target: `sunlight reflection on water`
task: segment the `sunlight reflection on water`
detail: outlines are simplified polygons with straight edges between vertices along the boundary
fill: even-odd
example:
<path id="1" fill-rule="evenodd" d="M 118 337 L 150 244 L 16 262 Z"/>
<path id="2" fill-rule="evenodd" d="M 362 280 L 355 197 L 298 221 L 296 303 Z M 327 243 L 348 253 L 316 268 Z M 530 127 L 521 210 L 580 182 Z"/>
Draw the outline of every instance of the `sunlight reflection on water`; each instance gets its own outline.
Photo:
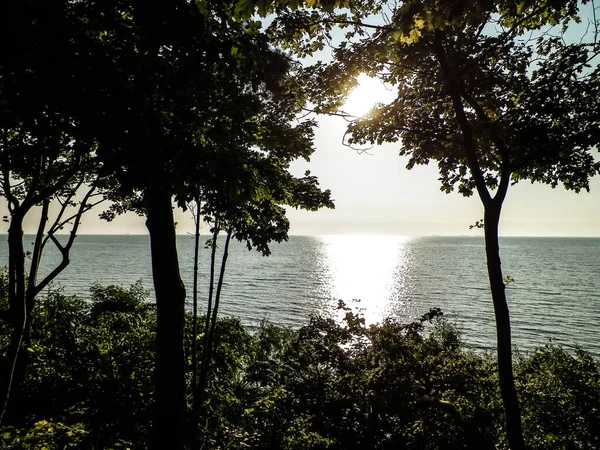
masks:
<path id="1" fill-rule="evenodd" d="M 331 236 L 323 236 L 322 241 L 322 258 L 321 262 L 329 301 L 324 307 L 329 310 L 336 308 L 338 300 L 342 300 L 349 306 L 361 312 L 369 312 L 366 316 L 368 323 L 378 322 L 390 314 L 409 315 L 407 298 L 411 289 L 409 243 L 412 238 L 403 236 Z"/>
<path id="2" fill-rule="evenodd" d="M 264 318 L 274 323 L 296 328 L 307 324 L 310 314 L 339 317 L 336 307 L 341 299 L 353 310 L 363 313 L 367 323 L 375 323 L 390 315 L 404 321 L 413 320 L 434 307 L 440 307 L 451 322 L 457 323 L 463 332 L 465 341 L 475 348 L 493 348 L 495 344 L 494 317 L 487 276 L 483 239 L 478 237 L 440 237 L 356 236 L 291 236 L 289 242 L 272 245 L 272 256 L 265 258 L 236 242 L 232 244 L 223 291 L 221 315 L 238 317 L 248 326 L 257 326 Z M 504 272 L 517 280 L 506 287 L 513 328 L 514 343 L 524 350 L 544 345 L 550 337 L 571 348 L 577 344 L 600 356 L 600 238 L 501 238 L 501 253 Z M 89 287 L 94 282 L 127 285 L 139 279 L 152 292 L 148 236 L 79 236 L 73 249 L 72 263 L 58 278 L 66 293 L 89 298 Z M 193 240 L 188 236 L 180 236 L 178 240 L 182 278 L 187 287 L 190 300 L 193 269 Z M 203 249 L 201 255 L 199 296 L 203 310 L 208 290 L 209 254 Z M 41 274 L 48 273 L 60 259 L 60 254 L 51 247 L 42 265 Z M 7 246 L 4 238 L 0 243 L 0 260 L 7 261 Z M 26 244 L 33 242 L 33 236 L 26 236 Z"/>

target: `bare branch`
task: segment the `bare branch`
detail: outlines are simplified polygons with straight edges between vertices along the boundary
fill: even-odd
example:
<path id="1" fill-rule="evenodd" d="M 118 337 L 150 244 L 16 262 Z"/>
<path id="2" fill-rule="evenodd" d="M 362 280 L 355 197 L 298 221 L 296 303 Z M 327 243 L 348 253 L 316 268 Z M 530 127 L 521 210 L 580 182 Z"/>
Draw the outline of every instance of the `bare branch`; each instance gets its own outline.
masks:
<path id="1" fill-rule="evenodd" d="M 25 204 L 34 204 L 38 202 L 32 202 L 32 200 L 35 196 L 35 193 L 38 188 L 39 181 L 41 176 L 44 164 L 45 158 L 42 151 L 37 162 L 37 167 L 31 179 L 30 185 L 25 198 L 23 202 Z M 53 163 L 51 160 L 49 163 L 49 169 L 52 167 Z"/>
<path id="2" fill-rule="evenodd" d="M 373 146 L 368 147 L 364 148 L 357 147 L 347 142 L 346 138 L 349 133 L 349 132 L 348 128 L 344 133 L 342 140 L 342 145 L 343 145 L 353 150 L 359 154 L 365 154 L 372 155 L 372 154 L 368 152 L 373 149 Z"/>
<path id="3" fill-rule="evenodd" d="M 44 199 L 53 195 L 59 191 L 66 186 L 81 169 L 81 155 L 76 155 L 73 160 L 70 164 L 70 170 L 67 170 L 64 175 L 59 178 L 56 182 L 51 184 L 47 186 L 43 189 L 39 191 L 37 195 L 33 196 L 31 200 L 33 204 L 40 203 Z"/>
<path id="4" fill-rule="evenodd" d="M 81 178 L 78 182 L 74 189 L 71 190 L 68 196 L 64 200 L 60 197 L 56 198 L 61 206 L 61 208 L 56 217 L 53 223 L 50 227 L 48 233 L 50 235 L 55 233 L 60 228 L 59 224 L 61 221 L 69 205 L 71 200 L 83 184 L 85 179 Z M 46 238 L 43 243 L 44 245 L 48 238 Z"/>
<path id="5" fill-rule="evenodd" d="M 309 26 L 313 25 L 317 25 L 323 23 L 335 25 L 350 25 L 358 27 L 361 27 L 378 30 L 378 31 L 383 30 L 390 29 L 389 25 L 377 25 L 365 23 L 360 21 L 344 20 L 332 20 L 324 19 L 324 20 L 309 24 Z"/>
<path id="6" fill-rule="evenodd" d="M 594 29 L 594 44 L 598 43 L 599 25 L 600 25 L 597 19 L 596 12 L 595 0 L 591 0 L 592 8 L 593 19 Z"/>
<path id="7" fill-rule="evenodd" d="M 52 240 L 59 250 L 62 256 L 61 262 L 37 285 L 33 289 L 33 295 L 37 295 L 42 290 L 66 268 L 70 262 L 69 255 L 71 249 L 77 235 L 77 231 L 84 213 L 96 205 L 106 200 L 104 199 L 100 200 L 92 204 L 88 204 L 89 199 L 93 194 L 97 187 L 95 181 L 81 201 L 77 212 L 72 216 L 60 222 L 56 222 L 48 232 L 48 238 Z M 67 243 L 63 246 L 53 234 L 65 224 L 73 221 L 73 226 Z"/>

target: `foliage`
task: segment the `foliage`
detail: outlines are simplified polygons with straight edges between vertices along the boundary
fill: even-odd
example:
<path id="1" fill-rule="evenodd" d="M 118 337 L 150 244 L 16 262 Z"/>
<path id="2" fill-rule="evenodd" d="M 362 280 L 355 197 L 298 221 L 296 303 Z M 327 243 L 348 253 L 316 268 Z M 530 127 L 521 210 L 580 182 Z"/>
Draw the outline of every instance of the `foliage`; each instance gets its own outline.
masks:
<path id="1" fill-rule="evenodd" d="M 579 348 L 572 355 L 559 347 L 549 345 L 538 349 L 530 356 L 519 361 L 516 368 L 516 374 L 522 398 L 527 407 L 524 417 L 525 429 L 534 449 L 596 449 L 600 447 L 600 431 L 598 427 L 600 420 L 600 362 Z"/>
<path id="2" fill-rule="evenodd" d="M 76 424 L 69 426 L 59 422 L 54 422 L 42 420 L 34 423 L 32 427 L 24 429 L 20 429 L 12 427 L 5 427 L 0 437 L 0 443 L 5 450 L 51 449 L 74 449 L 81 448 L 88 433 L 85 429 L 82 424 Z"/>
<path id="3" fill-rule="evenodd" d="M 484 211 L 484 228 L 487 264 L 497 329 L 499 383 L 504 404 L 508 439 L 513 450 L 525 450 L 520 409 L 513 377 L 510 321 L 499 255 L 498 229 L 502 207 L 510 186 L 523 180 L 564 187 L 574 191 L 589 190 L 589 179 L 600 172 L 600 161 L 593 156 L 600 141 L 600 79 L 598 23 L 590 23 L 597 31 L 574 41 L 565 35 L 570 24 L 581 21 L 578 2 L 567 0 L 536 2 L 519 1 L 445 2 L 433 0 L 396 2 L 361 0 L 357 2 L 310 2 L 307 7 L 296 6 L 294 10 L 279 9 L 279 14 L 270 25 L 271 34 L 286 48 L 303 55 L 311 54 L 330 41 L 335 26 L 346 30 L 345 39 L 332 45 L 333 61 L 328 64 L 318 63 L 306 69 L 308 95 L 316 105 L 315 112 L 344 114 L 340 109 L 346 94 L 360 72 L 378 78 L 396 92 L 396 99 L 386 104 L 378 104 L 363 118 L 351 118 L 346 137 L 349 145 L 398 144 L 399 154 L 408 158 L 407 169 L 423 164 L 437 163 L 442 191 L 448 193 L 454 190 L 465 196 L 479 195 Z"/>
<path id="4" fill-rule="evenodd" d="M 140 309 L 152 308 L 152 306 L 146 302 L 149 292 L 143 288 L 141 281 L 138 281 L 126 290 L 119 286 L 112 285 L 104 287 L 98 283 L 93 284 L 90 289 L 92 306 L 90 313 L 92 318 L 97 319 L 104 313 L 109 312 L 115 313 L 119 312 L 126 313 L 133 313 Z"/>
<path id="5" fill-rule="evenodd" d="M 214 357 L 209 375 L 201 425 L 207 447 L 239 449 L 397 449 L 465 449 L 506 448 L 506 439 L 501 426 L 503 412 L 497 387 L 495 362 L 488 356 L 464 348 L 458 330 L 446 321 L 438 309 L 409 324 L 390 318 L 380 324 L 366 326 L 362 318 L 346 310 L 344 321 L 312 316 L 309 324 L 295 331 L 264 323 L 252 334 L 235 319 L 222 319 L 217 322 Z M 39 303 L 30 350 L 31 362 L 22 399 L 24 408 L 10 410 L 10 423 L 0 430 L 0 447 L 10 449 L 69 448 L 90 449 L 149 448 L 153 410 L 154 339 L 156 327 L 152 304 L 147 302 L 138 284 L 129 288 L 93 286 L 93 303 L 55 292 Z M 532 449 L 592 449 L 598 447 L 598 405 L 600 401 L 600 363 L 581 349 L 572 354 L 550 345 L 527 356 L 521 356 L 516 367 L 517 388 L 522 401 L 525 432 Z M 189 316 L 186 331 L 186 374 L 191 375 L 191 321 Z"/>
<path id="6" fill-rule="evenodd" d="M 93 304 L 88 303 L 75 297 L 66 296 L 59 291 L 51 292 L 37 307 L 31 342 L 28 352 L 30 363 L 25 386 L 15 403 L 22 406 L 10 408 L 8 420 L 22 426 L 33 421 L 33 435 L 26 439 L 34 439 L 45 430 L 55 439 L 49 448 L 58 448 L 62 439 L 73 438 L 67 442 L 77 448 L 110 448 L 120 443 L 146 441 L 152 417 L 150 407 L 152 403 L 155 329 L 156 325 L 154 306 L 145 301 L 138 283 L 127 290 L 116 286 L 102 287 L 96 284 L 92 289 Z M 13 446 L 25 439 L 22 431 L 15 431 Z M 52 424 L 39 428 L 38 423 L 46 424 L 45 420 Z"/>
<path id="7" fill-rule="evenodd" d="M 81 14 L 97 47 L 95 56 L 108 76 L 97 88 L 105 94 L 96 114 L 100 135 L 98 155 L 108 172 L 116 174 L 110 198 L 116 202 L 103 216 L 109 220 L 129 209 L 145 215 L 144 197 L 149 186 L 159 186 L 175 198 L 179 206 L 185 209 L 188 202 L 198 200 L 204 205 L 201 214 L 213 221 L 217 216 L 220 229 L 233 231 L 235 237 L 264 253 L 268 253 L 268 242 L 286 240 L 289 226 L 282 204 L 314 210 L 324 206 L 333 207 L 329 191 L 321 191 L 314 176 L 295 177 L 289 171 L 290 163 L 297 158 L 308 159 L 314 150 L 312 141 L 314 121 L 297 118 L 305 101 L 293 87 L 294 74 L 299 68 L 288 56 L 274 50 L 257 23 L 237 20 L 227 2 L 212 2 L 209 10 L 199 9 L 189 1 L 178 1 L 157 7 L 149 5 L 139 9 L 134 1 L 123 0 L 97 7 L 81 3 Z"/>
<path id="8" fill-rule="evenodd" d="M 454 6 L 441 2 L 402 2 L 385 14 L 385 2 L 366 1 L 355 4 L 353 10 L 336 13 L 327 10 L 283 12 L 273 23 L 272 32 L 285 47 L 301 52 L 305 43 L 326 38 L 334 26 L 345 27 L 351 39 L 340 43 L 334 50 L 334 60 L 330 65 L 318 64 L 306 70 L 313 78 L 308 87 L 316 102 L 317 110 L 327 112 L 340 106 L 347 88 L 360 72 L 379 78 L 397 92 L 396 101 L 375 107 L 365 118 L 353 121 L 349 128 L 350 144 L 401 142 L 399 154 L 409 156 L 408 168 L 434 160 L 439 164 L 443 191 L 456 189 L 466 196 L 476 190 L 499 188 L 501 177 L 516 183 L 523 179 L 557 186 L 559 182 L 576 191 L 588 188 L 587 179 L 598 172 L 600 166 L 590 153 L 599 139 L 599 123 L 597 46 L 586 41 L 571 43 L 559 28 L 526 37 L 522 33 L 559 22 L 566 25 L 580 19 L 575 1 L 560 1 L 550 6 L 543 2 L 515 10 L 509 2 L 479 2 L 472 8 L 463 3 Z M 315 33 L 307 32 L 302 23 L 311 15 Z M 419 35 L 409 39 L 405 31 L 412 33 L 417 27 Z M 290 39 L 298 32 L 306 39 Z"/>
<path id="9" fill-rule="evenodd" d="M 272 360 L 252 368 L 250 375 L 260 396 L 254 406 L 246 412 L 249 420 L 262 428 L 253 444 L 257 449 L 261 441 L 266 448 L 408 448 L 484 448 L 496 439 L 491 425 L 498 415 L 490 361 L 461 349 L 455 329 L 440 321 L 436 321 L 430 333 L 424 334 L 424 324 L 438 316 L 437 312 L 414 323 L 405 324 L 389 319 L 380 325 L 365 327 L 362 319 L 348 312 L 345 324 L 340 324 L 331 319 L 312 318 L 310 324 L 299 331 L 283 355 L 283 361 Z"/>
<path id="10" fill-rule="evenodd" d="M 215 328 L 214 347 L 205 392 L 199 431 L 205 445 L 209 448 L 235 448 L 244 434 L 241 425 L 245 403 L 247 402 L 245 373 L 247 368 L 255 356 L 256 343 L 252 336 L 240 323 L 237 319 L 224 318 L 217 321 Z M 188 319 L 186 331 L 186 355 L 189 355 L 186 371 L 189 375 L 192 371 L 191 323 Z M 203 335 L 200 339 L 204 339 L 208 336 Z M 194 400 L 189 396 L 190 402 Z"/>

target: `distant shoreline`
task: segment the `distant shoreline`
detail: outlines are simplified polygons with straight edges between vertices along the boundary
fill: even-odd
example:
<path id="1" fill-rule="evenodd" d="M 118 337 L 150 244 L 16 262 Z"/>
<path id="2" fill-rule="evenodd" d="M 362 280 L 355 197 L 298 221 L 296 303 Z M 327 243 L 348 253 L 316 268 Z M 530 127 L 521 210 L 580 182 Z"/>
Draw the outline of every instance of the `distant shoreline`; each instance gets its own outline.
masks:
<path id="1" fill-rule="evenodd" d="M 474 238 L 483 239 L 483 235 L 443 235 L 439 234 L 425 235 L 364 234 L 365 233 L 347 233 L 345 234 L 290 234 L 289 238 L 298 237 L 350 237 L 363 238 L 380 236 L 393 237 L 428 238 Z M 592 235 L 575 236 L 571 235 L 560 236 L 554 235 L 500 235 L 500 239 L 504 238 L 545 239 L 600 239 L 600 236 Z M 141 236 L 149 236 L 145 233 L 78 233 L 77 236 L 91 236 L 106 237 L 110 236 L 121 237 L 130 236 L 134 237 Z M 178 233 L 176 237 L 188 237 L 193 236 L 191 233 Z M 57 236 L 68 236 L 70 233 L 56 233 Z M 1 232 L 0 237 L 6 237 L 9 235 L 5 232 Z M 25 233 L 24 236 L 35 236 L 35 233 Z M 210 237 L 210 234 L 200 234 L 204 237 Z"/>

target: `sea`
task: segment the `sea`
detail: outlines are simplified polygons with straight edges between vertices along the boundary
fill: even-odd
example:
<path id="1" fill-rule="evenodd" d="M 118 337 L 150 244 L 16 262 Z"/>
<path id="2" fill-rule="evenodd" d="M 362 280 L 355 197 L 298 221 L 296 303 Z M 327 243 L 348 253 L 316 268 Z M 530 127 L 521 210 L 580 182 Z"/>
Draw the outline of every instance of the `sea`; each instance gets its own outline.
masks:
<path id="1" fill-rule="evenodd" d="M 493 349 L 495 345 L 494 315 L 488 282 L 483 237 L 428 237 L 344 235 L 340 236 L 290 236 L 289 241 L 271 245 L 272 254 L 267 257 L 247 249 L 243 243 L 232 242 L 222 291 L 220 315 L 237 317 L 247 326 L 256 327 L 264 320 L 277 324 L 297 328 L 307 324 L 311 315 L 340 316 L 337 307 L 340 300 L 364 317 L 367 323 L 377 323 L 390 316 L 409 322 L 435 307 L 441 308 L 447 319 L 458 326 L 467 345 L 475 349 Z M 503 272 L 510 277 L 507 293 L 512 322 L 513 344 L 524 353 L 553 342 L 570 350 L 580 347 L 600 357 L 600 238 L 505 237 L 500 239 Z M 51 287 L 89 300 L 89 287 L 94 283 L 127 286 L 139 280 L 149 292 L 149 300 L 153 299 L 149 239 L 142 235 L 82 235 L 77 237 L 71 253 L 71 263 Z M 188 306 L 191 310 L 194 238 L 188 235 L 179 235 L 178 239 L 181 273 L 188 293 Z M 208 237 L 204 235 L 200 252 L 200 282 L 198 292 L 200 308 L 204 310 L 208 293 L 208 274 L 210 251 L 203 246 Z M 50 271 L 59 260 L 59 255 L 50 242 L 42 266 L 42 276 Z M 0 263 L 8 261 L 6 237 L 0 238 Z M 32 248 L 33 236 L 25 236 L 26 249 Z"/>

